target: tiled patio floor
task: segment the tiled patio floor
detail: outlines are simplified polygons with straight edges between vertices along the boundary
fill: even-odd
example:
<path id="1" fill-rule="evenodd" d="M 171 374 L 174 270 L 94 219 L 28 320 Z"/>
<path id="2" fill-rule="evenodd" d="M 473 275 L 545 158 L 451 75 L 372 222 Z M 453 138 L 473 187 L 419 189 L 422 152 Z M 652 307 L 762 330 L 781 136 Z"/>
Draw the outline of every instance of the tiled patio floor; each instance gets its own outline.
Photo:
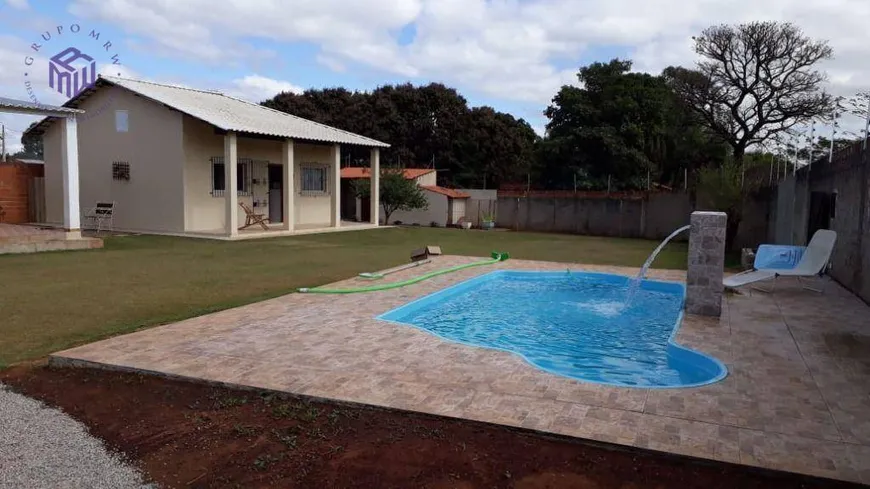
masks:
<path id="1" fill-rule="evenodd" d="M 99 342 L 56 354 L 52 360 L 59 363 L 96 363 L 176 375 L 491 422 L 664 451 L 866 483 L 870 483 L 870 308 L 834 283 L 827 283 L 825 295 L 803 290 L 795 283 L 780 282 L 775 293 L 727 296 L 722 319 L 716 320 L 690 316 L 684 319 L 677 341 L 716 356 L 728 366 L 731 375 L 719 383 L 698 388 L 653 390 L 611 387 L 580 382 L 540 371 L 512 354 L 446 342 L 417 329 L 374 320 L 375 316 L 418 297 L 496 268 L 553 270 L 566 268 L 632 274 L 636 269 L 511 260 L 492 266 L 468 269 L 395 290 L 349 295 L 291 295 Z M 437 258 L 432 264 L 392 275 L 386 280 L 401 280 L 434 269 L 477 259 L 450 256 Z M 684 280 L 685 272 L 653 270 L 652 278 Z M 355 278 L 335 286 L 353 286 Z"/>

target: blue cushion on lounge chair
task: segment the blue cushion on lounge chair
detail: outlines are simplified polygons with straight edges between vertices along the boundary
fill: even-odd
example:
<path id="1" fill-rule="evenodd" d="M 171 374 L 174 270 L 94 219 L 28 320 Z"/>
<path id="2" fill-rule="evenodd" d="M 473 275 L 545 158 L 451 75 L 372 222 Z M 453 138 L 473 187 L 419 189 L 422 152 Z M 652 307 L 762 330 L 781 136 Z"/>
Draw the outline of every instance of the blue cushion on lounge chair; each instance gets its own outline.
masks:
<path id="1" fill-rule="evenodd" d="M 804 253 L 805 247 L 799 246 L 775 245 L 764 244 L 760 245 L 756 253 L 754 264 L 754 269 L 793 269 L 800 260 Z"/>

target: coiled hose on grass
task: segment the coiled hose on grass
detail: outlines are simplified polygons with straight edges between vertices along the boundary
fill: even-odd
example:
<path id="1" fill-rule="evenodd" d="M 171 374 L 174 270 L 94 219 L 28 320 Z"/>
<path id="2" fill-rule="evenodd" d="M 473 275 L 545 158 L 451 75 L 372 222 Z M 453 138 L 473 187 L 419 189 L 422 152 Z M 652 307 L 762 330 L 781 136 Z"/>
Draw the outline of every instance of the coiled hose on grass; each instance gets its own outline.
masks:
<path id="1" fill-rule="evenodd" d="M 413 284 L 437 276 L 473 267 L 494 264 L 498 262 L 507 260 L 509 257 L 509 253 L 491 252 L 491 259 L 482 261 L 455 266 L 427 273 L 414 278 L 398 282 L 356 288 L 340 289 L 333 289 L 317 287 L 313 288 L 299 288 L 297 292 L 306 293 L 337 294 L 346 294 L 378 291 L 398 288 Z"/>

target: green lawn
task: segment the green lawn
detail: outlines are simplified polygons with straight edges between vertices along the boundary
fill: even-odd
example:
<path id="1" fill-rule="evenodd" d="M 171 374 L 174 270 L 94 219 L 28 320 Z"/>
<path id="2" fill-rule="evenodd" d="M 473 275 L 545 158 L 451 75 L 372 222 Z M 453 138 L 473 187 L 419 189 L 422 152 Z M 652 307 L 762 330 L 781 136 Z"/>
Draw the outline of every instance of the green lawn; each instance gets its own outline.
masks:
<path id="1" fill-rule="evenodd" d="M 400 228 L 233 242 L 153 236 L 107 237 L 104 250 L 0 256 L 0 367 L 14 362 L 41 357 L 55 351 L 150 325 L 156 325 L 285 294 L 303 286 L 315 286 L 406 262 L 412 249 L 428 244 L 440 245 L 445 253 L 488 257 L 490 251 L 507 251 L 515 258 L 584 263 L 640 266 L 657 243 L 652 241 L 533 233 L 467 231 L 426 228 Z M 686 264 L 686 243 L 670 244 L 659 257 L 654 267 L 684 269 Z"/>

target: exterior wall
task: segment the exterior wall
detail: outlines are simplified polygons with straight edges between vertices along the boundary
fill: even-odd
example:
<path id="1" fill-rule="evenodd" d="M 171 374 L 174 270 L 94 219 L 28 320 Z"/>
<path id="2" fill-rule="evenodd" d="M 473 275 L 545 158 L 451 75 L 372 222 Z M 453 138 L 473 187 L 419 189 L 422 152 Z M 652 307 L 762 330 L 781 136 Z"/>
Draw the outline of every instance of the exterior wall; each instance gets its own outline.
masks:
<path id="1" fill-rule="evenodd" d="M 431 172 L 420 176 L 415 179 L 418 185 L 425 186 L 437 186 L 437 174 L 436 170 Z"/>
<path id="2" fill-rule="evenodd" d="M 836 193 L 837 197 L 834 215 L 829 228 L 837 233 L 837 240 L 832 256 L 830 274 L 839 282 L 860 296 L 866 301 L 870 302 L 870 196 L 870 168 L 870 155 L 856 152 L 830 165 L 826 161 L 814 163 L 810 169 L 810 189 L 814 192 Z M 803 222 L 809 222 L 809 212 Z"/>
<path id="3" fill-rule="evenodd" d="M 468 199 L 460 198 L 454 198 L 450 200 L 449 205 L 451 212 L 448 224 L 454 224 L 458 223 L 460 219 L 465 217 L 467 208 L 466 204 Z"/>
<path id="4" fill-rule="evenodd" d="M 225 229 L 225 200 L 223 196 L 216 197 L 211 195 L 212 178 L 210 158 L 224 155 L 224 136 L 215 132 L 213 126 L 186 115 L 184 121 L 185 199 L 185 230 L 189 232 L 212 232 Z M 252 138 L 238 135 L 238 158 L 249 158 L 256 161 L 251 177 L 263 183 L 251 184 L 251 195 L 237 197 L 240 202 L 246 203 L 258 212 L 268 214 L 267 164 L 281 164 L 282 141 Z M 328 193 L 316 196 L 304 196 L 295 190 L 289 194 L 294 197 L 295 221 L 296 227 L 326 227 L 330 225 L 331 197 L 335 187 L 329 172 Z M 300 189 L 301 169 L 303 165 L 312 163 L 330 165 L 331 146 L 298 143 L 294 144 L 295 188 Z M 245 222 L 245 212 L 239 206 L 237 210 L 240 224 Z"/>
<path id="5" fill-rule="evenodd" d="M 184 211 L 182 129 L 182 115 L 177 112 L 118 87 L 110 87 L 98 91 L 91 97 L 83 101 L 81 108 L 87 112 L 78 122 L 78 139 L 81 209 L 84 214 L 99 201 L 115 201 L 114 225 L 116 229 L 136 231 L 179 232 L 184 231 Z M 62 124 L 54 122 L 46 132 L 44 139 L 46 206 L 46 220 L 51 223 L 63 222 L 61 147 Z M 130 164 L 130 181 L 115 181 L 112 176 L 112 164 L 115 160 Z M 118 133 L 115 127 L 115 110 L 128 110 L 128 133 Z"/>
<path id="6" fill-rule="evenodd" d="M 62 225 L 64 213 L 63 208 L 63 193 L 61 139 L 62 123 L 56 120 L 43 135 L 44 159 L 45 222 L 54 225 Z M 80 177 L 81 179 L 82 162 L 80 157 Z M 85 196 L 80 193 L 80 200 L 84 201 Z"/>
<path id="7" fill-rule="evenodd" d="M 500 195 L 498 201 L 496 226 L 518 230 L 575 233 L 602 236 L 629 237 L 645 237 L 646 202 L 641 198 L 525 197 L 509 197 Z"/>
<path id="8" fill-rule="evenodd" d="M 473 226 L 478 227 L 483 217 L 489 215 L 494 215 L 498 223 L 497 206 L 497 190 L 479 189 L 462 189 L 462 191 L 471 197 L 466 199 L 465 210 L 465 219 L 471 222 Z"/>
<path id="9" fill-rule="evenodd" d="M 444 195 L 423 189 L 423 191 L 428 203 L 428 207 L 426 210 L 404 211 L 396 211 L 391 215 L 389 225 L 399 220 L 404 224 L 418 224 L 422 226 L 430 226 L 433 221 L 442 227 L 447 225 L 448 211 L 448 198 Z"/>
<path id="10" fill-rule="evenodd" d="M 835 154 L 832 164 L 823 158 L 813 163 L 808 172 L 806 168 L 799 170 L 796 176 L 789 176 L 779 183 L 770 199 L 773 209 L 770 215 L 775 221 L 768 226 L 773 230 L 776 244 L 806 245 L 810 217 L 807 184 L 809 180 L 809 191 L 836 194 L 836 202 L 834 206 L 834 216 L 830 223 L 830 228 L 837 233 L 837 239 L 832 256 L 830 274 L 834 279 L 866 301 L 870 302 L 870 150 L 864 152 L 860 142 Z"/>

